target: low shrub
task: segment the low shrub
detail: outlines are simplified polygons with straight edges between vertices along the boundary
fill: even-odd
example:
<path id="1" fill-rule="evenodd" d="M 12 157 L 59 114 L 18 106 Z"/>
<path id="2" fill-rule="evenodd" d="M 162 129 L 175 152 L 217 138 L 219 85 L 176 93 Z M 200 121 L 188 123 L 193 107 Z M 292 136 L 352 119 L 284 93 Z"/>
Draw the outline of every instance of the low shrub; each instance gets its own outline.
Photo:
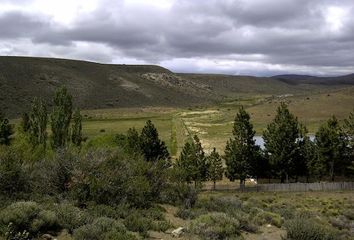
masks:
<path id="1" fill-rule="evenodd" d="M 122 223 L 114 219 L 103 217 L 94 220 L 91 224 L 87 224 L 80 227 L 74 231 L 74 239 L 79 240 L 88 240 L 86 239 L 95 240 L 123 240 L 131 240 L 136 239 L 134 235 L 130 234 Z"/>
<path id="2" fill-rule="evenodd" d="M 283 222 L 283 219 L 279 214 L 262 210 L 263 209 L 257 209 L 256 212 L 258 212 L 254 215 L 253 220 L 256 224 L 261 225 L 267 224 L 271 224 L 277 227 L 281 227 Z"/>
<path id="3" fill-rule="evenodd" d="M 45 210 L 35 202 L 16 202 L 3 209 L 0 213 L 0 221 L 3 230 L 6 225 L 8 233 L 17 234 L 27 233 L 31 236 L 35 236 L 42 232 L 51 231 L 55 231 L 59 229 L 59 225 L 58 220 L 56 215 L 54 211 Z"/>
<path id="4" fill-rule="evenodd" d="M 62 228 L 68 230 L 72 234 L 73 230 L 88 223 L 90 221 L 90 217 L 88 213 L 68 203 L 63 203 L 65 204 L 59 204 L 56 208 L 56 214 L 58 218 L 58 222 Z"/>
<path id="5" fill-rule="evenodd" d="M 334 240 L 338 239 L 336 235 L 332 230 L 320 225 L 313 220 L 301 218 L 295 218 L 295 219 L 287 221 L 285 225 L 287 232 L 287 238 L 285 239 L 294 240 Z"/>
<path id="6" fill-rule="evenodd" d="M 213 239 L 217 240 L 222 239 L 242 239 L 240 235 L 240 225 L 239 221 L 231 217 L 224 213 L 215 212 L 207 214 L 200 216 L 191 222 L 190 229 L 191 232 L 198 235 L 204 239 Z"/>
<path id="7" fill-rule="evenodd" d="M 131 214 L 126 218 L 124 220 L 124 224 L 127 228 L 129 230 L 134 232 L 138 232 L 144 237 L 148 237 L 148 230 L 152 229 L 153 227 L 152 221 L 149 219 L 143 216 L 137 212 L 135 212 Z"/>

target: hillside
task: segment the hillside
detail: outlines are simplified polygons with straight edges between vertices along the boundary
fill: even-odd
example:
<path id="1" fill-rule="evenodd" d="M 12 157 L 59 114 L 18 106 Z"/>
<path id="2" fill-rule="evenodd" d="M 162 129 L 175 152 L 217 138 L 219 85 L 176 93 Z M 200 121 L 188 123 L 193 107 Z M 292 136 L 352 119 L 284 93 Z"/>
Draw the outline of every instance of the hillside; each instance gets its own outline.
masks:
<path id="1" fill-rule="evenodd" d="M 0 57 L 0 109 L 11 115 L 17 115 L 29 107 L 31 99 L 35 96 L 40 96 L 49 101 L 54 90 L 61 85 L 66 85 L 75 98 L 75 102 L 83 109 L 126 107 L 155 106 L 187 106 L 195 104 L 207 103 L 218 99 L 206 86 L 192 83 L 181 78 L 168 70 L 158 66 L 114 65 L 109 65 L 80 61 L 58 59 L 15 57 Z"/>
<path id="2" fill-rule="evenodd" d="M 290 74 L 288 75 L 280 75 L 274 76 L 271 78 L 281 81 L 285 83 L 296 85 L 302 84 L 321 85 L 354 85 L 354 74 L 345 75 L 341 76 L 329 77 L 321 77 L 305 75 L 300 75 Z"/>
<path id="3" fill-rule="evenodd" d="M 331 89 L 348 85 L 354 84 L 352 80 L 343 82 L 333 81 L 333 85 L 323 84 L 301 77 L 294 82 L 294 78 L 284 77 L 263 78 L 248 76 L 236 76 L 212 74 L 184 74 L 174 73 L 169 70 L 159 66 L 147 65 L 122 65 L 104 64 L 82 61 L 48 58 L 18 57 L 0 57 L 0 110 L 4 112 L 11 117 L 17 116 L 28 109 L 34 96 L 41 96 L 50 104 L 50 99 L 55 89 L 65 84 L 73 95 L 78 106 L 83 109 L 95 109 L 108 108 L 162 106 L 175 107 L 182 107 L 211 104 L 227 99 L 245 96 L 267 95 L 300 94 L 305 92 L 320 91 L 324 89 Z"/>

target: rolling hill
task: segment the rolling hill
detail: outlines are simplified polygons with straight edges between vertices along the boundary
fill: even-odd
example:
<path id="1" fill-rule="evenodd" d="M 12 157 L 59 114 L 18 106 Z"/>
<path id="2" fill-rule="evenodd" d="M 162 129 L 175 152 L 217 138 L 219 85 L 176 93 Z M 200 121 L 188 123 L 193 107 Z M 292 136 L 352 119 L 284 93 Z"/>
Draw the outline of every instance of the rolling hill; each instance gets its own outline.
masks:
<path id="1" fill-rule="evenodd" d="M 248 76 L 236 76 L 212 74 L 188 74 L 174 73 L 169 70 L 159 66 L 149 65 L 124 65 L 104 64 L 82 61 L 62 59 L 25 57 L 0 57 L 0 110 L 4 112 L 11 117 L 19 116 L 22 112 L 29 109 L 33 97 L 39 96 L 46 100 L 50 107 L 50 100 L 55 89 L 65 84 L 73 95 L 77 106 L 83 109 L 91 109 L 129 107 L 165 106 L 176 107 L 184 107 L 196 105 L 204 105 L 219 102 L 226 98 L 233 98 L 248 95 L 266 95 L 301 94 L 305 92 L 336 88 L 354 84 L 350 76 L 341 80 L 330 80 L 331 84 L 325 84 L 321 81 L 314 80 L 310 77 L 300 77 L 296 80 L 294 77 L 278 76 L 270 78 L 263 78 Z"/>

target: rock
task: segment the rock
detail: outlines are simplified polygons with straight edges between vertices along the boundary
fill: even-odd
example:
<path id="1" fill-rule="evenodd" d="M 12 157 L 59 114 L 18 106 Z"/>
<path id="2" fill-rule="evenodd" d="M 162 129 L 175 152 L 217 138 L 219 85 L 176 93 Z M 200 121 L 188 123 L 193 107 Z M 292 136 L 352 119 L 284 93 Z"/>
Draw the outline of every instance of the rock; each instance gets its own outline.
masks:
<path id="1" fill-rule="evenodd" d="M 48 234 L 43 234 L 42 237 L 42 239 L 47 240 L 55 240 L 55 239 L 52 235 Z"/>
<path id="2" fill-rule="evenodd" d="M 273 226 L 271 224 L 267 224 L 266 227 L 269 228 Z"/>
<path id="3" fill-rule="evenodd" d="M 184 232 L 184 228 L 182 227 L 180 227 L 172 231 L 172 236 L 178 238 L 181 236 L 182 236 L 183 232 Z"/>

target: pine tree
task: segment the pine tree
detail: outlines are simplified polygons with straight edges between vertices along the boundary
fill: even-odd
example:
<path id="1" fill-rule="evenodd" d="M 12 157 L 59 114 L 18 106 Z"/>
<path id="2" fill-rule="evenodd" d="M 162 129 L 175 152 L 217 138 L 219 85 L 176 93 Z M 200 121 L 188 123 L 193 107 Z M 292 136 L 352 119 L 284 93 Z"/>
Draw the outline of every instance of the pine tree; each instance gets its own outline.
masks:
<path id="1" fill-rule="evenodd" d="M 126 150 L 130 153 L 137 154 L 141 154 L 142 151 L 141 150 L 140 145 L 141 147 L 140 141 L 140 137 L 138 131 L 134 128 L 129 128 L 128 132 L 127 130 L 126 141 Z"/>
<path id="2" fill-rule="evenodd" d="M 206 160 L 205 154 L 201 145 L 199 138 L 195 135 L 193 139 L 189 139 L 185 144 L 183 148 L 180 156 L 176 163 L 178 167 L 182 170 L 186 182 L 190 183 L 193 181 L 196 187 L 200 182 L 207 180 L 208 175 L 208 166 Z"/>
<path id="3" fill-rule="evenodd" d="M 263 134 L 264 139 L 265 143 L 265 150 L 270 162 L 271 166 L 274 171 L 276 175 L 280 176 L 282 183 L 285 179 L 288 183 L 289 175 L 294 172 L 294 166 L 299 154 L 299 146 L 297 140 L 301 138 L 300 127 L 298 120 L 294 115 L 290 113 L 285 103 L 281 103 L 277 110 L 277 113 L 275 118 L 267 127 Z"/>
<path id="4" fill-rule="evenodd" d="M 334 115 L 326 123 L 321 126 L 316 134 L 315 142 L 317 147 L 319 156 L 319 161 L 326 167 L 329 177 L 333 182 L 336 174 L 343 174 L 347 168 L 350 164 L 349 155 L 348 141 L 346 136 L 338 121 Z"/>
<path id="5" fill-rule="evenodd" d="M 48 118 L 47 109 L 45 104 L 41 99 L 35 98 L 32 103 L 31 111 L 29 117 L 29 129 L 30 141 L 34 147 L 40 144 L 42 144 L 45 148 L 46 146 L 47 134 L 47 124 Z"/>
<path id="6" fill-rule="evenodd" d="M 224 170 L 222 162 L 222 159 L 216 149 L 214 148 L 210 155 L 207 158 L 208 172 L 208 176 L 209 180 L 213 181 L 213 188 L 215 191 L 216 185 L 216 181 L 221 180 L 223 176 Z"/>
<path id="7" fill-rule="evenodd" d="M 147 120 L 146 124 L 142 130 L 140 137 L 140 147 L 146 161 L 155 161 L 160 159 L 169 160 L 170 156 L 166 146 L 164 142 L 159 139 L 158 131 L 157 130 L 151 121 L 152 120 Z"/>
<path id="8" fill-rule="evenodd" d="M 51 115 L 52 143 L 53 149 L 65 147 L 68 139 L 69 139 L 69 131 L 70 123 L 72 116 L 72 97 L 67 91 L 66 87 L 60 87 L 55 93 L 53 101 L 54 105 Z"/>
<path id="9" fill-rule="evenodd" d="M 14 132 L 13 130 L 13 126 L 11 125 L 10 124 L 8 119 L 4 117 L 2 113 L 0 111 L 0 145 L 10 145 L 11 137 L 11 136 Z"/>
<path id="10" fill-rule="evenodd" d="M 253 125 L 250 122 L 250 117 L 243 107 L 241 107 L 235 118 L 234 122 L 233 131 L 233 137 L 228 140 L 226 145 L 224 158 L 226 165 L 226 175 L 231 181 L 240 180 L 240 186 L 243 187 L 246 179 L 248 175 L 254 175 L 259 174 L 259 169 L 261 157 L 260 156 L 260 150 L 258 146 L 256 146 L 254 138 L 255 132 L 253 129 Z"/>
<path id="11" fill-rule="evenodd" d="M 75 146 L 80 147 L 82 142 L 82 117 L 79 109 L 76 109 L 73 115 L 72 133 L 71 138 L 72 142 Z"/>

